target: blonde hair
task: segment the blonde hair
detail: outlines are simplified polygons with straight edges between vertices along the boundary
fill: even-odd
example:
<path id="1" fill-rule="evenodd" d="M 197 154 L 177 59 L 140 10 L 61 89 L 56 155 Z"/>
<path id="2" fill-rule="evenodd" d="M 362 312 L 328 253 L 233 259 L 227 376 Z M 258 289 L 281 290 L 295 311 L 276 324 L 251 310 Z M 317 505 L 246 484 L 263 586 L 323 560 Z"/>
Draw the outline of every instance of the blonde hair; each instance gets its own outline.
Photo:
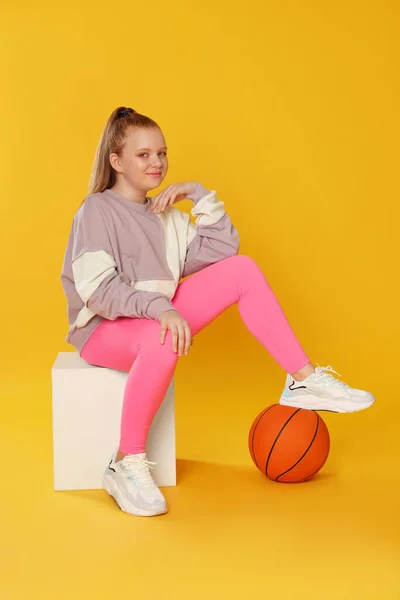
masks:
<path id="1" fill-rule="evenodd" d="M 110 163 L 109 157 L 111 153 L 121 154 L 123 148 L 128 128 L 137 127 L 150 129 L 153 128 L 160 128 L 158 124 L 152 119 L 138 112 L 131 108 L 123 107 L 118 107 L 110 115 L 102 133 L 97 147 L 89 184 L 88 195 L 94 194 L 105 190 L 112 187 L 116 182 L 116 173 Z M 86 196 L 81 205 L 85 202 Z"/>

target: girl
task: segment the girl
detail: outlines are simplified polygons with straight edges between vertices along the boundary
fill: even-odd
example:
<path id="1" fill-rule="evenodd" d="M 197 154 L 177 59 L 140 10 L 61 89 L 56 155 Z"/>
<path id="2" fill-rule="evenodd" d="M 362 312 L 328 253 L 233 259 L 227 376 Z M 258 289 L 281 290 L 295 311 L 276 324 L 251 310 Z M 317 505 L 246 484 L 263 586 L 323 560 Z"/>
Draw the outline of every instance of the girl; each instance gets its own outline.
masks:
<path id="1" fill-rule="evenodd" d="M 239 235 L 215 190 L 208 190 L 199 182 L 190 181 L 170 185 L 153 198 L 147 192 L 160 186 L 168 170 L 167 149 L 162 131 L 156 122 L 130 108 L 119 107 L 110 115 L 98 145 L 88 194 L 75 214 L 65 254 L 61 277 L 68 304 L 69 331 L 66 338 L 88 364 L 129 372 L 123 402 L 119 448 L 115 450 L 103 476 L 103 486 L 123 510 L 131 514 L 149 516 L 167 513 L 166 500 L 151 476 L 152 463 L 146 459 L 146 438 L 153 419 L 167 391 L 179 357 L 188 354 L 194 336 L 235 302 L 245 325 L 287 373 L 280 404 L 306 409 L 350 412 L 365 409 L 376 401 L 372 393 L 352 388 L 326 372 L 337 373 L 330 367 L 314 367 L 293 332 L 278 301 L 260 268 L 252 258 L 239 254 Z M 186 213 L 172 206 L 186 197 L 195 203 L 191 213 L 197 219 L 194 225 Z M 180 279 L 194 273 L 191 277 L 180 283 Z"/>

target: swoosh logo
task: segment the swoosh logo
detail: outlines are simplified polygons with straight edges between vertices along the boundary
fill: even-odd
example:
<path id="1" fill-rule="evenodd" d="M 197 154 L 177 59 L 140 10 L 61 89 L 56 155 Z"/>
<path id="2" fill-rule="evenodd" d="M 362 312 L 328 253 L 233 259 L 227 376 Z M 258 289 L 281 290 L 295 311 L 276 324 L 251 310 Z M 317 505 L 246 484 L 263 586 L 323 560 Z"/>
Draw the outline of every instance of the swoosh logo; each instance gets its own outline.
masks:
<path id="1" fill-rule="evenodd" d="M 292 383 L 288 386 L 291 391 L 293 391 L 299 389 L 307 389 L 307 386 L 303 385 L 304 386 L 292 387 L 296 383 L 294 379 Z"/>
<path id="2" fill-rule="evenodd" d="M 114 468 L 113 470 L 112 466 L 111 468 L 112 460 L 111 458 L 109 465 L 109 469 L 113 471 L 114 472 L 116 472 Z"/>

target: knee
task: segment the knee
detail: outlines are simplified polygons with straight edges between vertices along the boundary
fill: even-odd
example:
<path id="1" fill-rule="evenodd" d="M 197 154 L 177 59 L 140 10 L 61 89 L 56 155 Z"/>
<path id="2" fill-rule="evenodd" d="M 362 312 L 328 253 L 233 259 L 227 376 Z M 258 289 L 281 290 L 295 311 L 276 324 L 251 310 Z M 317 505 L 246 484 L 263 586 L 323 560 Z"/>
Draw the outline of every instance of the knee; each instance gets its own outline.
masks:
<path id="1" fill-rule="evenodd" d="M 150 327 L 146 338 L 139 346 L 138 356 L 152 357 L 150 358 L 158 363 L 156 364 L 161 364 L 167 368 L 170 368 L 175 366 L 179 357 L 178 354 L 173 351 L 172 342 L 172 334 L 170 330 L 167 331 L 163 345 L 161 342 L 161 326 L 157 321 L 153 321 L 154 326 Z"/>
<path id="2" fill-rule="evenodd" d="M 251 257 L 247 255 L 243 254 L 239 254 L 229 259 L 235 262 L 235 266 L 240 273 L 245 275 L 252 274 L 255 272 L 260 272 L 260 268 L 256 261 Z"/>
<path id="3" fill-rule="evenodd" d="M 230 260 L 234 260 L 237 265 L 241 265 L 245 267 L 252 265 L 257 265 L 256 261 L 251 257 L 248 255 L 242 254 L 238 254 L 233 257 L 232 256 Z"/>

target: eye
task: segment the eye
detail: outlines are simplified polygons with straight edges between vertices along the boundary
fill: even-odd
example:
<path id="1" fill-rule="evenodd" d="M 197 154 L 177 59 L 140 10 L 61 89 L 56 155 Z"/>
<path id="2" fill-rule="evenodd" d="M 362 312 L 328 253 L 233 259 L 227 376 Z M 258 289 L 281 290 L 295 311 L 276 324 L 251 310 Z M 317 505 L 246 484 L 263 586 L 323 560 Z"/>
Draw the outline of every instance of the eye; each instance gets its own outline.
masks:
<path id="1" fill-rule="evenodd" d="M 146 153 L 142 153 L 138 155 L 141 157 L 148 154 Z M 167 152 L 165 151 L 163 151 L 159 154 L 162 154 L 167 155 Z"/>

